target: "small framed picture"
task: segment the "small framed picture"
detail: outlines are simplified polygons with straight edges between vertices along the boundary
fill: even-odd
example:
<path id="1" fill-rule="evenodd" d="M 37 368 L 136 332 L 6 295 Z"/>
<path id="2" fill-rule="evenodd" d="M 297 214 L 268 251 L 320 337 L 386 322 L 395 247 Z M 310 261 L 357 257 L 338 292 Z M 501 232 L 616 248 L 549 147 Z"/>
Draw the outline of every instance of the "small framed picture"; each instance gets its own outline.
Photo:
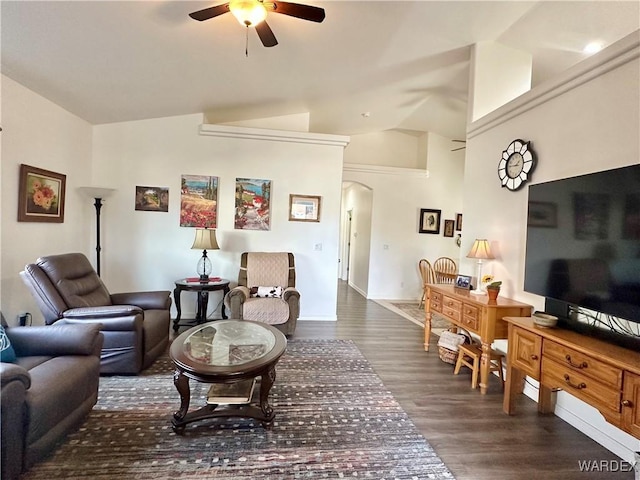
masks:
<path id="1" fill-rule="evenodd" d="M 472 288 L 471 283 L 472 276 L 460 275 L 458 275 L 454 284 L 455 288 L 463 289 L 465 290 L 469 290 Z"/>
<path id="2" fill-rule="evenodd" d="M 168 212 L 169 189 L 165 187 L 136 186 L 135 205 L 135 210 L 140 211 Z"/>
<path id="3" fill-rule="evenodd" d="M 64 218 L 66 175 L 23 164 L 21 164 L 19 178 L 18 218 L 18 222 L 39 222 L 64 223 Z"/>
<path id="4" fill-rule="evenodd" d="M 453 237 L 454 233 L 454 220 L 445 220 L 444 223 L 444 237 Z"/>
<path id="5" fill-rule="evenodd" d="M 420 209 L 419 229 L 419 233 L 439 234 L 440 228 L 441 210 L 437 209 Z"/>
<path id="6" fill-rule="evenodd" d="M 290 194 L 289 205 L 289 221 L 312 222 L 320 222 L 321 196 Z"/>
<path id="7" fill-rule="evenodd" d="M 456 221 L 455 230 L 457 231 L 461 231 L 462 229 L 462 215 L 461 213 L 457 213 L 456 216 Z"/>

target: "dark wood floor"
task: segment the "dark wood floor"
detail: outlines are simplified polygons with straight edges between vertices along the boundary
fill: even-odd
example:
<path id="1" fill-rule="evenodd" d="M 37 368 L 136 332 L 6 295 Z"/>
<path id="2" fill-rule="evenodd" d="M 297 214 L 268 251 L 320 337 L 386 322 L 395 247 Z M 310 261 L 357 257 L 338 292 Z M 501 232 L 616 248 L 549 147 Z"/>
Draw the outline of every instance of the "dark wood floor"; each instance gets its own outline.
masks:
<path id="1" fill-rule="evenodd" d="M 440 361 L 435 346 L 429 353 L 423 350 L 423 329 L 372 301 L 367 300 L 341 281 L 339 281 L 338 322 L 299 321 L 294 338 L 321 338 L 352 339 L 370 363 L 384 383 L 458 480 L 556 479 L 560 480 L 581 479 L 634 479 L 634 473 L 580 472 L 579 462 L 586 460 L 619 461 L 619 458 L 556 416 L 538 414 L 535 402 L 523 396 L 519 401 L 517 416 L 507 416 L 502 411 L 502 392 L 497 377 L 492 379 L 488 394 L 484 396 L 470 388 L 470 375 L 466 368 L 457 376 L 453 376 L 453 367 Z"/>

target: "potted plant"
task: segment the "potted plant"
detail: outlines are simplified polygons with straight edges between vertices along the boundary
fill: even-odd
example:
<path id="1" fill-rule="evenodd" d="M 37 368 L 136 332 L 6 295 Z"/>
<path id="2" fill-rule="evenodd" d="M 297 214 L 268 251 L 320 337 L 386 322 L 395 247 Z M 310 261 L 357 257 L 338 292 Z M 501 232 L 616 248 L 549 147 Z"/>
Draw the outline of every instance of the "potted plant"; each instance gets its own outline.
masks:
<path id="1" fill-rule="evenodd" d="M 487 293 L 489 297 L 489 300 L 494 301 L 496 300 L 500 291 L 500 289 L 502 282 L 500 281 L 494 281 L 490 283 L 489 283 L 486 288 L 487 289 Z"/>

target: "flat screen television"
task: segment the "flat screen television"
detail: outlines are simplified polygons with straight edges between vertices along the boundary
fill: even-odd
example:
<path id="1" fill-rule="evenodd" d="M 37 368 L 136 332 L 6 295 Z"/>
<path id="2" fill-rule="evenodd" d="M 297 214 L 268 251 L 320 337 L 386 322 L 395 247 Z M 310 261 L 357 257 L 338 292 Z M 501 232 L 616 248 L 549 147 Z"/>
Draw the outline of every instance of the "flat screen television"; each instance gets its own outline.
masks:
<path id="1" fill-rule="evenodd" d="M 634 322 L 640 323 L 640 165 L 633 165 L 529 186 L 524 291 L 546 297 L 547 304 L 562 306 L 551 313 L 557 314 L 572 305 Z"/>

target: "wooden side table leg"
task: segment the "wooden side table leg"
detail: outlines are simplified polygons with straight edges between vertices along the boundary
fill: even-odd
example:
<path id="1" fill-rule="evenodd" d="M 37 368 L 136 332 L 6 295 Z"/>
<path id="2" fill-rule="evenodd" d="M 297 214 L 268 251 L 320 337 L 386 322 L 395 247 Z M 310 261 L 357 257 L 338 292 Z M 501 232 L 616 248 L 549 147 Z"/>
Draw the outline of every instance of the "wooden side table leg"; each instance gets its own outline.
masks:
<path id="1" fill-rule="evenodd" d="M 177 314 L 175 319 L 173 323 L 173 328 L 174 332 L 177 332 L 179 328 L 179 324 L 181 317 L 181 302 L 180 298 L 181 292 L 182 290 L 178 287 L 177 286 L 174 290 L 174 300 L 176 308 Z"/>
<path id="2" fill-rule="evenodd" d="M 424 335 L 424 349 L 425 351 L 429 351 L 429 345 L 432 326 L 432 316 L 431 312 L 426 312 L 425 316 Z"/>
<path id="3" fill-rule="evenodd" d="M 518 395 L 522 393 L 523 388 L 522 385 L 524 381 L 524 374 L 518 369 L 513 367 L 507 362 L 507 370 L 506 381 L 503 400 L 503 411 L 507 414 L 512 416 L 515 412 L 515 403 Z"/>
<path id="4" fill-rule="evenodd" d="M 482 351 L 480 365 L 480 390 L 483 395 L 487 393 L 488 387 L 489 377 L 490 373 L 491 345 L 483 342 L 482 345 Z"/>
<path id="5" fill-rule="evenodd" d="M 552 389 L 541 384 L 540 384 L 538 396 L 538 411 L 543 414 L 554 413 L 555 407 L 555 394 Z"/>

